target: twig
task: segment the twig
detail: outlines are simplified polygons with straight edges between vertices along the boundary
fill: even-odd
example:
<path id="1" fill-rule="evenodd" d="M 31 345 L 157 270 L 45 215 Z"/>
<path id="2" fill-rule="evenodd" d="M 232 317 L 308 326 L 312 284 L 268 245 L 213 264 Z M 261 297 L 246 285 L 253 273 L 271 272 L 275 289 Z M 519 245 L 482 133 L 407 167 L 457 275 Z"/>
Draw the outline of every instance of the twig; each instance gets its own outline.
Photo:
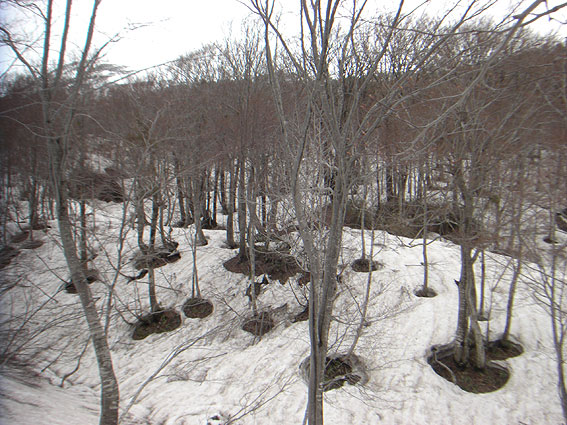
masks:
<path id="1" fill-rule="evenodd" d="M 434 356 L 434 361 L 445 369 L 449 374 L 451 378 L 452 383 L 456 385 L 457 385 L 457 380 L 452 370 L 446 365 L 437 358 L 437 352 L 436 350 L 433 352 Z"/>
<path id="2" fill-rule="evenodd" d="M 83 349 L 78 358 L 77 364 L 76 365 L 74 369 L 70 372 L 64 375 L 59 386 L 63 389 L 64 383 L 65 381 L 75 373 L 77 372 L 80 367 L 81 361 L 88 347 L 90 342 L 90 339 L 91 338 L 87 339 L 86 343 Z"/>

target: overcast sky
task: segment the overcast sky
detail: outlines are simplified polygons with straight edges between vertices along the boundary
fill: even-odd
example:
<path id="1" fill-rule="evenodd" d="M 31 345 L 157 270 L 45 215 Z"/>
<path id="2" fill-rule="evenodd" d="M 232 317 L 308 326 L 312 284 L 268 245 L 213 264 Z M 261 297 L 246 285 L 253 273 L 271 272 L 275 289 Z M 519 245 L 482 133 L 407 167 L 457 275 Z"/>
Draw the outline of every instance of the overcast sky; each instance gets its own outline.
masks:
<path id="1" fill-rule="evenodd" d="M 158 64 L 174 59 L 180 55 L 199 48 L 204 44 L 228 37 L 231 33 L 238 34 L 241 26 L 240 22 L 251 13 L 243 4 L 249 1 L 227 0 L 103 0 L 100 7 L 97 22 L 97 44 L 101 44 L 111 36 L 122 32 L 122 39 L 108 48 L 105 58 L 107 62 L 127 66 L 132 69 L 139 69 Z M 74 5 L 72 42 L 79 48 L 83 44 L 86 25 L 92 2 L 84 0 L 75 0 Z M 16 16 L 0 9 L 2 22 L 25 33 L 23 39 L 31 43 L 42 31 L 28 16 Z M 283 11 L 283 18 L 292 33 L 296 27 L 297 17 L 292 10 L 298 5 L 298 0 L 283 0 L 279 2 L 289 9 Z M 397 2 L 390 0 L 371 0 L 369 10 L 373 12 L 381 8 L 393 7 Z M 0 50 L 0 72 L 4 71 L 14 59 L 5 48 Z M 424 10 L 431 14 L 437 8 L 442 9 L 448 0 L 432 0 Z M 499 15 L 504 13 L 511 2 L 510 0 L 498 0 L 494 14 Z M 559 24 L 543 20 L 537 27 L 540 32 L 558 28 Z M 55 14 L 59 17 L 55 24 L 62 25 L 63 9 L 56 9 Z M 140 25 L 144 27 L 128 32 L 127 28 Z M 418 0 L 405 0 L 410 8 Z M 549 0 L 549 8 L 562 2 Z M 64 0 L 55 3 L 63 7 Z"/>

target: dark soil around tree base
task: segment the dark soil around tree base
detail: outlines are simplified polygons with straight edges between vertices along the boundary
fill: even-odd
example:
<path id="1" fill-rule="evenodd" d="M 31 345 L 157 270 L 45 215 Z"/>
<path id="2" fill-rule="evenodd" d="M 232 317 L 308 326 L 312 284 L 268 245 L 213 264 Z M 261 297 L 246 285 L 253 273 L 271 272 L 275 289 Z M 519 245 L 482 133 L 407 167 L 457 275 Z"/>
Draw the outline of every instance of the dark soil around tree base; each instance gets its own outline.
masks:
<path id="1" fill-rule="evenodd" d="M 35 222 L 31 228 L 31 230 L 44 230 L 46 231 L 52 227 L 50 226 L 49 226 L 45 220 L 41 219 L 40 219 Z M 23 232 L 24 231 L 29 231 L 31 226 L 27 225 L 22 227 Z"/>
<path id="2" fill-rule="evenodd" d="M 275 251 L 270 251 L 266 252 L 257 252 L 255 255 L 255 276 L 266 274 L 273 280 L 279 280 L 280 284 L 285 284 L 289 278 L 295 275 L 301 271 L 295 260 L 292 256 Z M 250 269 L 249 259 L 247 255 L 243 260 L 237 255 L 222 264 L 228 271 L 235 273 L 240 273 L 245 275 L 249 275 Z"/>
<path id="3" fill-rule="evenodd" d="M 264 274 L 264 278 L 260 282 L 256 281 L 253 283 L 254 293 L 254 298 L 257 298 L 262 292 L 262 286 L 265 286 L 270 284 L 270 283 Z M 253 299 L 252 294 L 252 284 L 250 284 L 247 288 L 244 295 L 248 297 L 251 303 Z"/>
<path id="4" fill-rule="evenodd" d="M 422 287 L 414 291 L 414 295 L 418 297 L 428 298 L 432 298 L 438 295 L 437 294 L 433 289 L 429 288 L 424 288 Z"/>
<path id="5" fill-rule="evenodd" d="M 141 340 L 152 334 L 168 332 L 172 331 L 180 327 L 182 322 L 180 314 L 174 310 L 170 309 L 168 310 L 162 310 L 154 313 L 150 313 L 141 317 L 139 321 L 136 325 L 132 336 L 133 340 Z"/>
<path id="6" fill-rule="evenodd" d="M 486 355 L 488 359 L 493 360 L 504 360 L 510 358 L 516 357 L 521 355 L 524 351 L 523 347 L 519 344 L 515 343 L 511 341 L 496 340 L 488 343 L 486 351 Z"/>
<path id="7" fill-rule="evenodd" d="M 40 247 L 44 244 L 44 241 L 35 239 L 33 240 L 28 240 L 24 242 L 20 245 L 20 248 L 23 249 L 31 250 L 36 249 Z"/>
<path id="8" fill-rule="evenodd" d="M 371 261 L 366 258 L 359 258 L 353 262 L 351 266 L 354 271 L 364 273 L 368 273 L 371 269 L 371 271 L 375 271 L 383 267 L 383 265 L 375 261 Z"/>
<path id="9" fill-rule="evenodd" d="M 152 268 L 158 268 L 163 266 L 167 264 L 173 263 L 177 261 L 181 258 L 181 254 L 177 251 L 164 248 L 156 248 L 155 252 L 151 252 L 145 253 L 139 252 L 134 258 L 134 267 L 138 270 Z"/>
<path id="10" fill-rule="evenodd" d="M 1 249 L 0 250 L 0 270 L 4 268 L 10 264 L 11 260 L 19 255 L 20 251 L 17 249 L 13 247 L 9 246 L 6 246 Z"/>
<path id="11" fill-rule="evenodd" d="M 294 316 L 292 320 L 293 323 L 306 321 L 309 320 L 309 306 L 307 305 L 302 311 Z"/>
<path id="12" fill-rule="evenodd" d="M 310 283 L 311 279 L 311 275 L 310 272 L 303 272 L 299 278 L 298 281 L 298 285 L 300 286 L 304 286 Z"/>
<path id="13" fill-rule="evenodd" d="M 503 387 L 507 382 L 510 376 L 509 371 L 503 366 L 494 363 L 488 362 L 484 369 L 480 369 L 476 368 L 471 365 L 461 366 L 456 363 L 451 349 L 444 349 L 440 351 L 432 353 L 428 358 L 428 362 L 434 371 L 440 376 L 458 386 L 465 391 L 473 393 L 486 393 L 495 391 Z"/>
<path id="14" fill-rule="evenodd" d="M 27 230 L 25 230 L 15 234 L 11 237 L 10 242 L 11 243 L 15 244 L 23 242 L 29 238 L 30 232 Z"/>
<path id="15" fill-rule="evenodd" d="M 208 217 L 206 218 L 202 218 L 201 221 L 201 225 L 203 230 L 225 230 L 227 229 L 223 226 L 218 224 L 216 220 L 215 221 L 212 217 Z"/>
<path id="16" fill-rule="evenodd" d="M 368 380 L 364 371 L 364 366 L 358 357 L 353 354 L 351 355 L 337 355 L 326 357 L 326 363 L 322 386 L 324 392 L 340 388 L 346 383 L 353 385 L 359 383 L 363 384 Z M 300 368 L 304 374 L 304 378 L 308 383 L 309 375 L 310 358 L 308 357 L 300 364 Z"/>
<path id="17" fill-rule="evenodd" d="M 214 308 L 213 304 L 209 301 L 205 299 L 201 298 L 189 298 L 184 304 L 182 309 L 186 317 L 191 318 L 205 318 L 212 314 Z"/>
<path id="18" fill-rule="evenodd" d="M 88 284 L 92 284 L 94 282 L 99 280 L 99 274 L 97 270 L 95 269 L 90 269 L 86 271 L 85 272 L 85 276 Z M 64 286 L 65 291 L 71 294 L 77 294 L 77 290 L 72 280 L 67 281 L 69 282 L 65 282 L 65 288 Z"/>
<path id="19" fill-rule="evenodd" d="M 274 322 L 269 313 L 267 312 L 261 312 L 256 316 L 249 319 L 245 321 L 242 327 L 243 330 L 252 334 L 256 336 L 262 336 L 272 330 L 274 326 Z"/>
<path id="20" fill-rule="evenodd" d="M 353 369 L 347 357 L 345 356 L 339 356 L 334 358 L 326 357 L 326 364 L 323 382 L 323 391 L 328 391 L 342 387 L 347 381 L 350 385 L 354 385 L 360 381 L 361 377 L 352 373 Z"/>

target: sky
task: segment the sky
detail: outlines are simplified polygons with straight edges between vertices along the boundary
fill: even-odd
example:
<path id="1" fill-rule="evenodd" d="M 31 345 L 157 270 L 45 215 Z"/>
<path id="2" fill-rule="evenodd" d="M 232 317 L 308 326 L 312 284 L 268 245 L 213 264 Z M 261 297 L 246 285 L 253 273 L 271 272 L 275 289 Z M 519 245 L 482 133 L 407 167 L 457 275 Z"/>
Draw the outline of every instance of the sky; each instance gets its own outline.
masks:
<path id="1" fill-rule="evenodd" d="M 249 0 L 114 0 L 102 0 L 97 19 L 97 33 L 94 44 L 100 45 L 117 34 L 120 34 L 120 40 L 110 45 L 106 50 L 105 60 L 110 63 L 126 66 L 134 70 L 157 65 L 175 59 L 181 55 L 197 49 L 207 43 L 214 42 L 239 33 L 242 20 L 251 14 L 245 6 Z M 0 8 L 1 23 L 23 34 L 22 40 L 29 43 L 37 40 L 42 28 L 29 16 L 14 15 L 5 8 Z M 71 41 L 77 52 L 84 43 L 85 31 L 92 1 L 74 1 Z M 283 21 L 291 33 L 297 32 L 297 13 L 293 10 L 298 4 L 297 0 L 281 1 Z M 6 47 L 0 49 L 0 74 L 10 67 L 14 57 Z M 430 14 L 443 9 L 449 0 L 431 0 L 424 10 Z M 369 10 L 374 11 L 381 8 L 392 7 L 397 2 L 370 0 Z M 56 26 L 61 27 L 63 22 L 63 1 L 55 1 Z M 535 28 L 543 32 L 560 28 L 558 24 L 544 19 Z M 504 13 L 512 2 L 508 0 L 497 0 L 495 15 Z M 407 7 L 412 7 L 419 0 L 406 0 Z M 549 7 L 559 4 L 558 0 L 550 1 Z M 26 54 L 33 55 L 29 49 Z"/>

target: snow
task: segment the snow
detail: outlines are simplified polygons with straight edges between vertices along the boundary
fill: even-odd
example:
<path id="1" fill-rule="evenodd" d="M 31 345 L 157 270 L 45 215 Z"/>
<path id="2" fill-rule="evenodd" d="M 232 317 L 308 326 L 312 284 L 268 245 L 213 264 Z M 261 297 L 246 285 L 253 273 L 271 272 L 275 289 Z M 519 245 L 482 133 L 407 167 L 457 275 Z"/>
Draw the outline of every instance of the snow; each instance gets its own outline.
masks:
<path id="1" fill-rule="evenodd" d="M 430 285 L 439 295 L 434 298 L 417 298 L 413 294 L 423 280 L 422 247 L 419 242 L 376 231 L 374 259 L 385 266 L 373 273 L 369 318 L 355 352 L 366 365 L 369 381 L 361 385 L 347 386 L 325 393 L 324 420 L 330 424 L 417 424 L 562 423 L 562 416 L 556 389 L 556 369 L 548 315 L 534 302 L 527 284 L 519 284 L 512 333 L 525 350 L 521 356 L 504 361 L 512 375 L 504 388 L 489 394 L 469 394 L 435 374 L 427 362 L 427 351 L 432 345 L 449 343 L 455 335 L 458 290 L 453 280 L 459 277 L 459 247 L 441 238 L 429 244 Z M 297 424 L 303 422 L 308 390 L 298 366 L 310 352 L 307 322 L 294 323 L 282 316 L 274 330 L 259 339 L 239 329 L 251 312 L 245 293 L 247 278 L 226 271 L 221 264 L 236 254 L 225 247 L 225 231 L 204 231 L 210 244 L 198 248 L 198 269 L 202 294 L 216 305 L 212 315 L 204 319 L 188 319 L 182 314 L 183 326 L 172 332 L 150 336 L 138 342 L 131 339 L 134 312 L 148 312 L 147 287 L 144 279 L 126 284 L 127 279 L 119 275 L 116 279 L 114 308 L 110 313 L 109 343 L 120 387 L 122 424 L 204 425 L 221 424 L 231 420 L 239 424 Z M 23 251 L 2 273 L 2 321 L 13 319 L 2 328 L 14 330 L 25 322 L 25 329 L 9 347 L 20 347 L 17 356 L 2 366 L 0 381 L 0 424 L 98 424 L 99 383 L 96 362 L 88 338 L 78 298 L 62 290 L 62 279 L 68 278 L 54 223 L 51 230 L 35 234 L 47 242 L 36 251 Z M 359 318 L 357 305 L 363 298 L 367 275 L 344 267 L 330 337 L 332 352 L 345 352 L 349 347 Z M 160 305 L 180 310 L 191 291 L 192 262 L 189 229 L 173 229 L 172 237 L 180 243 L 181 261 L 156 269 Z M 110 263 L 117 264 L 116 243 L 122 215 L 121 205 L 98 203 L 93 217 L 101 237 L 93 244 L 99 254 L 94 263 L 106 283 L 110 285 L 117 274 Z M 504 325 L 510 269 L 501 276 L 509 258 L 487 253 L 487 305 L 491 314 L 489 337 L 496 340 Z M 279 307 L 286 304 L 289 317 L 301 311 L 302 290 L 293 278 L 284 286 L 275 281 L 258 297 L 259 309 Z M 360 231 L 345 228 L 341 264 L 347 265 L 360 256 Z M 122 273 L 136 274 L 129 261 L 137 248 L 135 231 L 126 234 Z M 97 281 L 90 286 L 100 310 L 106 305 L 107 285 Z M 6 283 L 19 281 L 18 285 L 7 289 Z M 367 231 L 367 249 L 372 243 Z M 79 365 L 77 372 L 63 379 Z"/>

